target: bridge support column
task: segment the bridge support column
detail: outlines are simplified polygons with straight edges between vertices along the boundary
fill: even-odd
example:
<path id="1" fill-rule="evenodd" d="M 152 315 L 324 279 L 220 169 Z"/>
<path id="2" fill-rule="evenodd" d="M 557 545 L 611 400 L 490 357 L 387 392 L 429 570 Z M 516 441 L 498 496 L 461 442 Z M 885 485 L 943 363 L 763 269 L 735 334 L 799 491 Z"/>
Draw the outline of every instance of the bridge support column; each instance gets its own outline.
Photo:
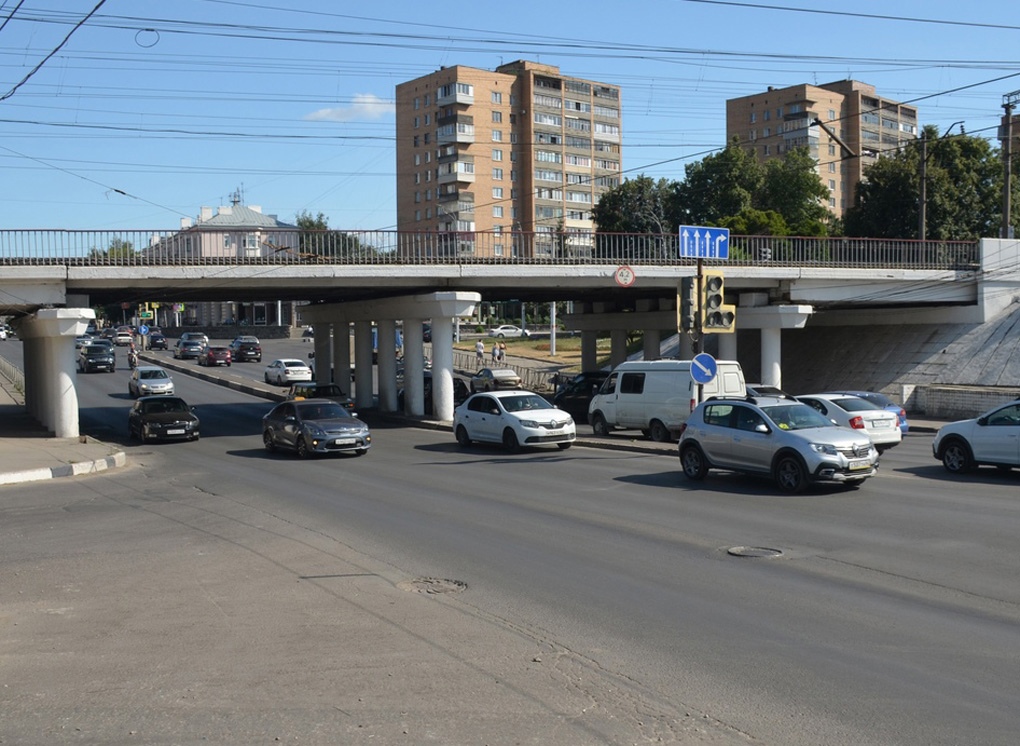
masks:
<path id="1" fill-rule="evenodd" d="M 334 382 L 339 385 L 342 391 L 349 394 L 351 390 L 351 344 L 350 323 L 344 319 L 333 323 L 332 346 L 332 365 Z"/>
<path id="2" fill-rule="evenodd" d="M 683 360 L 690 360 L 694 357 L 693 343 L 690 337 L 684 333 L 680 333 L 678 336 L 678 351 L 677 358 Z"/>
<path id="3" fill-rule="evenodd" d="M 423 319 L 419 318 L 405 318 L 403 338 L 404 346 L 404 374 L 403 378 L 404 398 L 404 412 L 409 415 L 419 417 L 424 416 L 424 345 L 422 333 Z"/>
<path id="4" fill-rule="evenodd" d="M 396 344 L 395 321 L 391 319 L 379 319 L 378 324 L 378 367 L 379 409 L 384 412 L 395 412 L 397 408 L 396 357 Z"/>
<path id="5" fill-rule="evenodd" d="M 643 352 L 645 360 L 658 360 L 661 356 L 661 332 L 657 329 L 646 329 L 643 333 Z"/>
<path id="6" fill-rule="evenodd" d="M 314 378 L 316 383 L 324 384 L 331 382 L 332 373 L 331 364 L 332 360 L 331 353 L 331 338 L 334 324 L 323 321 L 312 324 L 314 347 L 315 373 Z"/>
<path id="7" fill-rule="evenodd" d="M 761 346 L 761 384 L 782 387 L 781 357 L 781 328 L 762 328 L 760 332 Z"/>
<path id="8" fill-rule="evenodd" d="M 610 334 L 611 347 L 610 356 L 610 362 L 613 368 L 626 361 L 627 357 L 627 329 L 611 329 Z"/>
<path id="9" fill-rule="evenodd" d="M 718 358 L 725 360 L 737 360 L 737 335 L 735 333 L 723 334 L 718 335 Z"/>
<path id="10" fill-rule="evenodd" d="M 31 318 L 21 321 L 18 334 L 25 340 L 26 403 L 28 411 L 58 438 L 75 438 L 79 436 L 79 417 L 76 384 L 76 366 L 74 338 L 84 333 L 89 321 L 96 319 L 92 309 L 57 308 L 39 310 Z"/>
<path id="11" fill-rule="evenodd" d="M 354 322 L 355 338 L 355 375 L 354 390 L 356 407 L 366 409 L 372 407 L 374 394 L 373 388 L 372 341 L 372 327 L 370 320 Z"/>
<path id="12" fill-rule="evenodd" d="M 433 357 L 432 378 L 433 416 L 439 421 L 452 421 L 454 408 L 453 385 L 453 324 L 450 316 L 432 316 L 432 343 Z"/>
<path id="13" fill-rule="evenodd" d="M 582 330 L 581 335 L 581 367 L 582 371 L 593 371 L 598 369 L 597 339 L 598 335 L 597 330 Z"/>

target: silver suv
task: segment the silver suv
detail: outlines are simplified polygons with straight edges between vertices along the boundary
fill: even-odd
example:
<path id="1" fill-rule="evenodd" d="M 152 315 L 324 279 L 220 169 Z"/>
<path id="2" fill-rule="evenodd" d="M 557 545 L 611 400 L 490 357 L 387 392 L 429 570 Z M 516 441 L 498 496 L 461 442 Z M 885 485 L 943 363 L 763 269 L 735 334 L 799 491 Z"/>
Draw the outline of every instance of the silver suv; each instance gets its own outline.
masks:
<path id="1" fill-rule="evenodd" d="M 771 477 L 782 492 L 798 493 L 810 483 L 840 483 L 849 487 L 857 487 L 867 478 L 877 474 L 879 453 L 865 433 L 838 426 L 811 407 L 788 397 L 750 397 L 744 398 L 713 398 L 699 404 L 683 426 L 678 447 L 680 463 L 687 479 L 702 480 L 712 468 L 738 471 Z"/>

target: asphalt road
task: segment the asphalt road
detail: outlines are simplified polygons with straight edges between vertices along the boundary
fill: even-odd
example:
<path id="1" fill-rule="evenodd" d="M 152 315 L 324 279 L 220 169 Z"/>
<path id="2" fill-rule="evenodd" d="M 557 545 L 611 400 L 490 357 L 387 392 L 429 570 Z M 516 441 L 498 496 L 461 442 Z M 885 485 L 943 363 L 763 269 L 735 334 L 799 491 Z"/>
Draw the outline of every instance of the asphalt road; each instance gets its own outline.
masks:
<path id="1" fill-rule="evenodd" d="M 234 506 L 244 506 L 353 550 L 397 576 L 443 579 L 467 584 L 456 600 L 470 611 L 470 625 L 513 629 L 587 662 L 577 682 L 597 680 L 620 696 L 593 703 L 618 716 L 646 711 L 653 722 L 657 707 L 703 715 L 699 732 L 654 731 L 667 742 L 813 745 L 1015 743 L 1020 727 L 1020 589 L 1018 472 L 1003 475 L 991 469 L 966 478 L 951 478 L 930 455 L 930 435 L 912 434 L 882 457 L 882 473 L 857 490 L 819 489 L 794 497 L 777 495 L 770 482 L 719 473 L 698 484 L 685 483 L 674 457 L 582 448 L 505 453 L 496 447 L 459 448 L 449 433 L 373 423 L 374 447 L 367 457 L 305 461 L 261 452 L 258 421 L 270 403 L 184 376 L 175 376 L 179 393 L 199 409 L 204 435 L 199 443 L 140 446 L 126 442 L 127 373 L 86 376 L 79 387 L 83 431 L 107 441 L 123 441 L 134 466 L 114 480 L 138 487 L 137 500 L 191 502 L 194 529 L 252 546 L 256 527 L 225 521 Z M 266 540 L 252 557 L 251 575 L 280 560 L 277 542 Z M 656 740 L 636 725 L 628 737 L 595 736 L 590 742 L 635 743 Z M 494 738 L 481 727 L 453 742 L 514 743 L 525 738 Z M 225 674 L 222 696 L 227 713 L 246 697 Z M 289 591 L 267 582 L 255 585 L 273 609 L 272 597 Z M 314 665 L 314 652 L 303 650 L 289 661 L 295 667 Z M 144 684 L 158 691 L 159 665 Z"/>

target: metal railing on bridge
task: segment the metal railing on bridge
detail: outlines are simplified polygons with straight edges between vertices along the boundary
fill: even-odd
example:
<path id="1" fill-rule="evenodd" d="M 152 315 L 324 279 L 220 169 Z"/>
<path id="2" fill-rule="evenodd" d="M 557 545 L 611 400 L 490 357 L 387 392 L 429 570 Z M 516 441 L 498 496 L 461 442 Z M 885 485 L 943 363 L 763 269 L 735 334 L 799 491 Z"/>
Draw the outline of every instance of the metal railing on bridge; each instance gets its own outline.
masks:
<path id="1" fill-rule="evenodd" d="M 466 233 L 375 231 L 305 231 L 298 229 L 207 230 L 200 225 L 175 231 L 146 231 L 0 230 L 0 265 L 140 266 L 328 264 L 341 265 L 455 265 L 459 264 L 562 265 L 692 265 L 697 260 L 679 257 L 678 236 L 670 234 L 472 232 Z M 731 236 L 727 266 L 899 268 L 937 270 L 978 268 L 979 244 L 974 241 L 929 241 L 831 237 Z"/>

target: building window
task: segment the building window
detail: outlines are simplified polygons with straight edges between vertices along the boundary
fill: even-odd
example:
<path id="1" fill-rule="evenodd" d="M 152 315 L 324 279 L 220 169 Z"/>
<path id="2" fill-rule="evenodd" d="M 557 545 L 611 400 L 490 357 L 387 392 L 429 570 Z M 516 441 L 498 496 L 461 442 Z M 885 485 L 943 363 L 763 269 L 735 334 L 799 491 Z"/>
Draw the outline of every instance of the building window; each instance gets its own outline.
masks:
<path id="1" fill-rule="evenodd" d="M 781 119 L 783 115 L 783 107 L 779 106 L 781 107 L 777 107 L 776 111 L 776 115 L 777 119 Z"/>
<path id="2" fill-rule="evenodd" d="M 492 123 L 500 123 L 503 121 L 502 112 L 500 111 L 492 111 Z"/>
<path id="3" fill-rule="evenodd" d="M 833 161 L 828 164 L 828 170 L 831 174 L 836 172 L 836 165 Z"/>
<path id="4" fill-rule="evenodd" d="M 420 107 L 420 99 L 416 96 L 413 100 L 413 108 L 417 111 Z"/>
<path id="5" fill-rule="evenodd" d="M 836 156 L 836 147 L 834 144 L 830 143 L 828 146 L 828 155 L 833 157 Z"/>
<path id="6" fill-rule="evenodd" d="M 420 209 L 416 210 L 415 211 L 415 219 L 416 221 L 420 221 L 422 217 L 422 214 Z"/>
<path id="7" fill-rule="evenodd" d="M 492 161 L 502 161 L 503 157 L 503 151 L 499 149 L 492 149 Z"/>
<path id="8" fill-rule="evenodd" d="M 419 172 L 415 172 L 414 177 L 414 183 L 416 184 L 420 184 L 421 182 L 421 176 Z"/>
<path id="9" fill-rule="evenodd" d="M 502 199 L 503 197 L 504 191 L 502 187 L 492 187 L 492 195 L 493 199 Z"/>
<path id="10" fill-rule="evenodd" d="M 492 180 L 503 180 L 503 168 L 493 168 L 492 175 Z"/>
<path id="11" fill-rule="evenodd" d="M 834 121 L 836 118 L 836 111 L 832 109 L 828 110 L 828 116 L 830 121 Z"/>
<path id="12" fill-rule="evenodd" d="M 414 135 L 413 138 L 413 147 L 419 147 L 420 141 L 420 139 L 418 135 Z"/>
<path id="13" fill-rule="evenodd" d="M 757 115 L 756 112 L 752 111 L 750 115 L 750 123 L 756 123 L 757 119 Z"/>
<path id="14" fill-rule="evenodd" d="M 830 191 L 834 191 L 836 188 L 836 181 L 831 179 L 829 181 L 828 179 L 828 184 Z"/>
<path id="15" fill-rule="evenodd" d="M 419 203 L 421 202 L 421 198 L 422 196 L 420 191 L 416 191 L 415 194 L 414 199 L 415 203 Z"/>
<path id="16" fill-rule="evenodd" d="M 226 249 L 230 249 L 231 245 L 231 237 L 229 234 L 225 234 L 224 237 L 224 248 Z"/>
<path id="17" fill-rule="evenodd" d="M 763 120 L 765 121 L 769 121 L 770 119 L 770 112 L 767 108 L 763 113 Z"/>
<path id="18" fill-rule="evenodd" d="M 413 126 L 415 129 L 419 128 L 420 124 L 420 118 L 417 116 L 415 116 L 413 122 Z"/>
<path id="19" fill-rule="evenodd" d="M 767 127 L 763 129 L 762 137 L 769 137 L 771 134 L 771 127 Z"/>
<path id="20" fill-rule="evenodd" d="M 502 92 L 492 91 L 491 94 L 491 103 L 496 104 L 502 104 Z"/>
<path id="21" fill-rule="evenodd" d="M 771 150 L 770 145 L 767 144 L 763 146 L 763 156 L 767 156 L 771 155 Z"/>
<path id="22" fill-rule="evenodd" d="M 491 134 L 491 138 L 493 142 L 501 142 L 503 138 L 503 134 L 501 130 L 494 129 Z"/>
<path id="23" fill-rule="evenodd" d="M 427 146 L 430 142 L 430 133 L 426 132 L 423 137 L 423 143 Z"/>
<path id="24" fill-rule="evenodd" d="M 425 218 L 430 220 L 432 216 L 432 212 L 431 208 L 427 208 L 425 212 Z"/>
<path id="25" fill-rule="evenodd" d="M 496 205 L 498 206 L 493 206 L 492 211 L 492 216 L 496 218 L 502 218 L 504 214 L 504 207 Z"/>

